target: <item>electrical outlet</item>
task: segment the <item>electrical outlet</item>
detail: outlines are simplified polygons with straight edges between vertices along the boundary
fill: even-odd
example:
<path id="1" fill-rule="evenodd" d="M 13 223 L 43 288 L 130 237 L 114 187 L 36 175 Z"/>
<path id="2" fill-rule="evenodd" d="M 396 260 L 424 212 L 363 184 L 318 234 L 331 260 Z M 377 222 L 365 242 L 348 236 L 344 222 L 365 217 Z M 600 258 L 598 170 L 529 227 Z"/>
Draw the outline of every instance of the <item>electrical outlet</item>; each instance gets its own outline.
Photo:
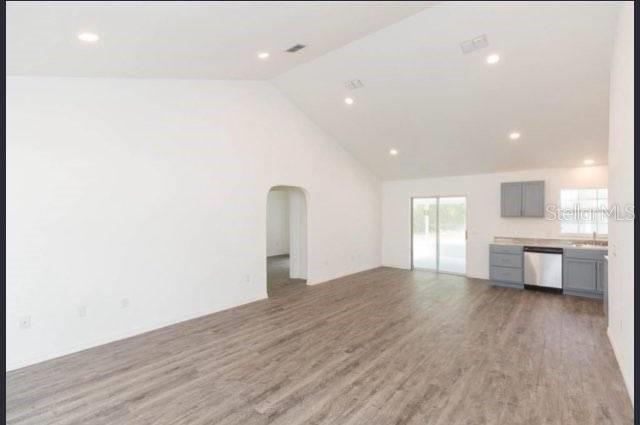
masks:
<path id="1" fill-rule="evenodd" d="M 125 297 L 121 299 L 121 308 L 125 309 L 129 307 L 130 303 L 129 299 Z"/>
<path id="2" fill-rule="evenodd" d="M 29 329 L 30 329 L 31 325 L 31 317 L 29 316 L 24 316 L 19 319 L 19 328 L 24 330 Z"/>
<path id="3" fill-rule="evenodd" d="M 81 305 L 83 306 L 78 306 L 77 311 L 78 316 L 81 317 L 85 317 L 87 314 L 87 306 Z"/>

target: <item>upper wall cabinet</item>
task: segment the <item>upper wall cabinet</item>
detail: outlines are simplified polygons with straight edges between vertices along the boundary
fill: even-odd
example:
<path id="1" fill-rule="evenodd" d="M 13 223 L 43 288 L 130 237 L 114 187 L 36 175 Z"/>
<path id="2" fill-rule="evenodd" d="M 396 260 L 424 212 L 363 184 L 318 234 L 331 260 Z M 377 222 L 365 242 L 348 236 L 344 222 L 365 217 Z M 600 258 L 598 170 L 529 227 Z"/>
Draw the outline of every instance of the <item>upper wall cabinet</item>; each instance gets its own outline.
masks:
<path id="1" fill-rule="evenodd" d="M 512 182 L 510 183 L 501 183 L 501 217 L 518 217 L 522 216 L 522 182 Z"/>
<path id="2" fill-rule="evenodd" d="M 501 217 L 544 217 L 544 181 L 532 181 L 530 182 L 510 182 L 501 184 Z"/>
<path id="3" fill-rule="evenodd" d="M 522 182 L 522 216 L 527 217 L 544 217 L 544 181 L 534 181 L 530 182 Z"/>

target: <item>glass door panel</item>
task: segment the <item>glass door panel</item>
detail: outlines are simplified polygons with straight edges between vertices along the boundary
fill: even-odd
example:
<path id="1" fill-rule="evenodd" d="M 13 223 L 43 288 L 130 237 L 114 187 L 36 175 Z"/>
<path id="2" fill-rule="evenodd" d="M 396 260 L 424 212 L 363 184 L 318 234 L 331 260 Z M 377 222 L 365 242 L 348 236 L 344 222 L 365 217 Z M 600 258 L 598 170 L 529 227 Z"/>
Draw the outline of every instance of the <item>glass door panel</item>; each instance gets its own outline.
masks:
<path id="1" fill-rule="evenodd" d="M 412 203 L 412 264 L 413 268 L 431 269 L 437 271 L 460 274 L 466 274 L 466 197 L 430 197 L 428 198 L 413 198 Z"/>
<path id="2" fill-rule="evenodd" d="M 461 274 L 466 272 L 466 197 L 440 197 L 438 204 L 438 220 L 439 262 L 439 271 Z"/>
<path id="3" fill-rule="evenodd" d="M 437 198 L 416 198 L 412 200 L 412 230 L 413 234 L 412 241 L 412 257 L 413 267 L 437 270 Z"/>

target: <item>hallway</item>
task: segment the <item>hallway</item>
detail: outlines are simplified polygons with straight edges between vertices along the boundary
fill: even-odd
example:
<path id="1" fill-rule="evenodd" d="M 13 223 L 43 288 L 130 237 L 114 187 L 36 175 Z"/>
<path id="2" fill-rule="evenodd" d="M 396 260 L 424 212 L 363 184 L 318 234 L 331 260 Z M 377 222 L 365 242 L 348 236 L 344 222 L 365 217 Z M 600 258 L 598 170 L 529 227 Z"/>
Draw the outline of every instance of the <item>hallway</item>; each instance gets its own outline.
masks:
<path id="1" fill-rule="evenodd" d="M 273 256 L 267 258 L 267 292 L 269 297 L 275 297 L 306 288 L 306 281 L 303 279 L 293 279 L 289 278 L 289 263 L 290 259 L 288 254 L 283 255 Z"/>

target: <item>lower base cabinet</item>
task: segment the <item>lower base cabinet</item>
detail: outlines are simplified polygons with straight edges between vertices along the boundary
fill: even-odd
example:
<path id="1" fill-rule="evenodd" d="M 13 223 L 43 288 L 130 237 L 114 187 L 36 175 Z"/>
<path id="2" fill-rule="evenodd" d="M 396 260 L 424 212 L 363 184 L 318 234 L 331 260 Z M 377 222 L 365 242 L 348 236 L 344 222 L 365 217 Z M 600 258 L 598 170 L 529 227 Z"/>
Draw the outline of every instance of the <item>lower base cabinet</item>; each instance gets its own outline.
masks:
<path id="1" fill-rule="evenodd" d="M 604 255 L 608 252 L 600 250 L 585 250 L 565 249 L 563 259 L 563 292 L 569 294 L 583 296 L 600 298 L 603 296 L 605 281 Z"/>
<path id="2" fill-rule="evenodd" d="M 606 250 L 594 249 L 579 249 L 563 248 L 563 294 L 595 298 L 602 298 L 606 290 L 606 283 L 607 274 L 605 260 Z M 490 280 L 492 285 L 519 288 L 524 288 L 523 257 L 523 246 L 491 244 L 489 253 L 490 261 Z"/>
<path id="3" fill-rule="evenodd" d="M 499 245 L 492 244 L 490 247 L 490 280 L 492 285 L 516 288 L 524 288 L 523 269 L 523 246 Z"/>

